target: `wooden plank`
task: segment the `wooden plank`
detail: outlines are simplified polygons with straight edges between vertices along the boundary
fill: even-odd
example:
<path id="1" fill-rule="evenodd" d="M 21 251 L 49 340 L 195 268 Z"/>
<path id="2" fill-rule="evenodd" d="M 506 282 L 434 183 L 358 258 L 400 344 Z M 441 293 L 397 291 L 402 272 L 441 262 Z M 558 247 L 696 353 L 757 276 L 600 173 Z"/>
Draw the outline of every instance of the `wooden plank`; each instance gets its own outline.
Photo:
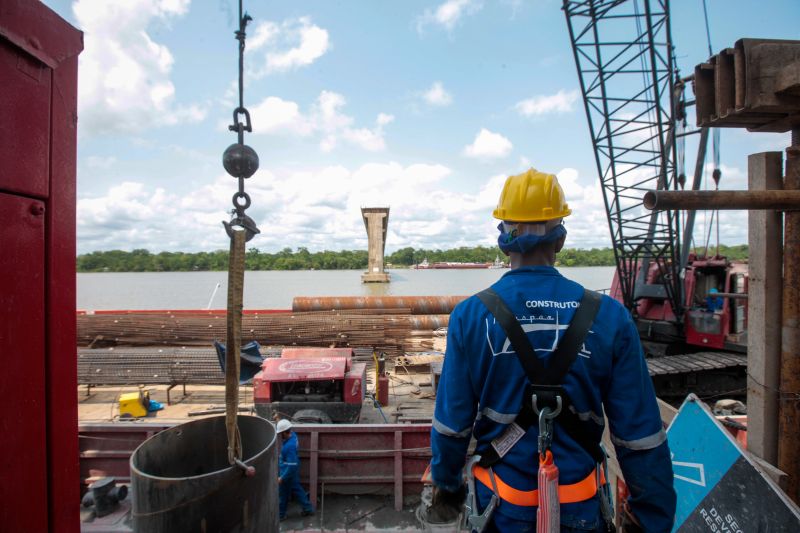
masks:
<path id="1" fill-rule="evenodd" d="M 748 236 L 749 246 L 748 357 L 747 399 L 748 411 L 748 448 L 750 452 L 773 464 L 777 462 L 778 403 L 777 391 L 779 384 L 781 345 L 782 273 L 782 213 L 773 211 L 750 211 Z M 782 189 L 782 154 L 778 152 L 765 152 L 750 155 L 748 159 L 748 185 L 750 190 Z"/>
<path id="2" fill-rule="evenodd" d="M 767 462 L 759 457 L 749 453 L 749 457 L 783 490 L 785 491 L 788 487 L 788 475 L 783 471 Z"/>

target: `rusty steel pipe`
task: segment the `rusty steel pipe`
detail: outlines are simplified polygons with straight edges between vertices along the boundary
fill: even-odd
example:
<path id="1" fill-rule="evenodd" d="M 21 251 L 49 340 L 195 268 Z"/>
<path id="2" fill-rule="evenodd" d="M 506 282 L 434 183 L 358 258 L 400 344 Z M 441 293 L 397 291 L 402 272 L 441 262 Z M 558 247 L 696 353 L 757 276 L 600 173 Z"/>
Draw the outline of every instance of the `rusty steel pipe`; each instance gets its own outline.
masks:
<path id="1" fill-rule="evenodd" d="M 785 491 L 796 504 L 800 502 L 800 423 L 800 212 L 787 212 L 784 216 L 784 243 L 781 364 L 779 387 L 779 404 L 778 467 L 788 474 L 788 485 Z M 787 148 L 786 169 L 783 192 L 800 192 L 800 128 L 792 132 L 792 146 Z"/>
<path id="2" fill-rule="evenodd" d="M 671 209 L 688 210 L 770 210 L 791 211 L 800 210 L 800 190 L 723 191 L 659 191 L 648 191 L 643 198 L 643 203 L 646 208 L 652 210 L 667 210 Z"/>
<path id="3" fill-rule="evenodd" d="M 432 331 L 443 327 L 447 327 L 449 322 L 449 315 L 445 314 L 431 314 L 427 315 L 409 315 L 410 327 L 413 330 L 428 330 Z"/>
<path id="4" fill-rule="evenodd" d="M 380 310 L 385 309 L 409 309 L 412 314 L 426 315 L 431 314 L 449 314 L 458 303 L 465 299 L 469 296 L 347 296 L 333 297 L 321 296 L 319 297 L 294 297 L 292 307 L 292 312 L 368 309 Z"/>

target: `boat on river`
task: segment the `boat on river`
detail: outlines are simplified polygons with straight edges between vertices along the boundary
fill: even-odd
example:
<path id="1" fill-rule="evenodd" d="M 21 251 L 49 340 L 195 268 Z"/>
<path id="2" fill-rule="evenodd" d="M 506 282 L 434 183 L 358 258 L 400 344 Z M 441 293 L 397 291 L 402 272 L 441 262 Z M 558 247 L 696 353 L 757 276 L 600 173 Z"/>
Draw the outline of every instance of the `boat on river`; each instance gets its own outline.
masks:
<path id="1" fill-rule="evenodd" d="M 424 260 L 411 268 L 419 270 L 438 269 L 477 269 L 500 268 L 491 262 L 437 262 L 429 263 L 427 259 Z"/>

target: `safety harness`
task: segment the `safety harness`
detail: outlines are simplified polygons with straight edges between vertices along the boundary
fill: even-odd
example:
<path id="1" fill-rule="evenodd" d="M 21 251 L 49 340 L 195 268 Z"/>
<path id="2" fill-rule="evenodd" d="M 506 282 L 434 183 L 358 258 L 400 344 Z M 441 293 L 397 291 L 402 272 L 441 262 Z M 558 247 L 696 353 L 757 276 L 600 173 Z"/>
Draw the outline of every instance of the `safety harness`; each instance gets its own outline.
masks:
<path id="1" fill-rule="evenodd" d="M 524 400 L 520 412 L 502 435 L 492 441 L 491 446 L 472 458 L 467 470 L 469 495 L 467 504 L 470 524 L 473 530 L 482 531 L 499 502 L 498 498 L 519 506 L 537 506 L 537 528 L 538 532 L 559 531 L 559 504 L 574 503 L 592 498 L 606 483 L 604 467 L 606 456 L 601 446 L 587 426 L 578 416 L 563 385 L 564 379 L 577 356 L 599 308 L 601 295 L 593 291 L 585 290 L 576 313 L 546 367 L 536 354 L 527 336 L 515 316 L 495 291 L 490 288 L 476 294 L 504 330 L 528 379 L 523 396 Z M 531 491 L 520 491 L 506 484 L 495 475 L 492 469 L 525 434 L 530 427 L 539 422 L 539 489 Z M 554 462 L 550 447 L 552 440 L 554 419 L 583 448 L 589 453 L 598 465 L 585 479 L 570 485 L 558 486 L 558 470 Z M 495 493 L 483 513 L 478 513 L 474 482 L 476 478 Z M 604 518 L 609 524 L 613 519 L 611 507 L 605 495 L 600 499 Z"/>

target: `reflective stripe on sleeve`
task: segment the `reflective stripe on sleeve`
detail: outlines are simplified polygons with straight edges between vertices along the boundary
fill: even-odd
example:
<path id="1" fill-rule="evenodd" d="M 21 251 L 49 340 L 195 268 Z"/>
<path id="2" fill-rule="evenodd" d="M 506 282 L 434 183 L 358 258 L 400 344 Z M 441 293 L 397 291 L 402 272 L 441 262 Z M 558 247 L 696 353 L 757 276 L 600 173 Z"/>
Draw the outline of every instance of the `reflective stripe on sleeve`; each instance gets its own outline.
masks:
<path id="1" fill-rule="evenodd" d="M 432 427 L 440 434 L 445 436 L 458 437 L 462 438 L 470 435 L 472 429 L 473 428 L 469 427 L 459 432 L 449 427 L 438 420 L 434 417 L 432 421 Z"/>
<path id="2" fill-rule="evenodd" d="M 613 444 L 633 450 L 647 450 L 655 448 L 665 442 L 667 437 L 665 432 L 662 428 L 660 431 L 651 435 L 638 439 L 627 441 L 629 440 L 623 440 L 611 435 L 611 439 Z"/>
<path id="3" fill-rule="evenodd" d="M 497 423 L 504 424 L 508 424 L 512 423 L 516 419 L 517 415 L 516 413 L 502 413 L 494 410 L 488 407 L 484 407 L 478 414 L 476 419 L 480 419 L 485 417 Z"/>
<path id="4" fill-rule="evenodd" d="M 603 417 L 592 411 L 579 412 L 572 406 L 568 407 L 580 420 L 584 421 L 588 421 L 590 420 L 595 423 L 602 427 L 606 425 Z"/>

